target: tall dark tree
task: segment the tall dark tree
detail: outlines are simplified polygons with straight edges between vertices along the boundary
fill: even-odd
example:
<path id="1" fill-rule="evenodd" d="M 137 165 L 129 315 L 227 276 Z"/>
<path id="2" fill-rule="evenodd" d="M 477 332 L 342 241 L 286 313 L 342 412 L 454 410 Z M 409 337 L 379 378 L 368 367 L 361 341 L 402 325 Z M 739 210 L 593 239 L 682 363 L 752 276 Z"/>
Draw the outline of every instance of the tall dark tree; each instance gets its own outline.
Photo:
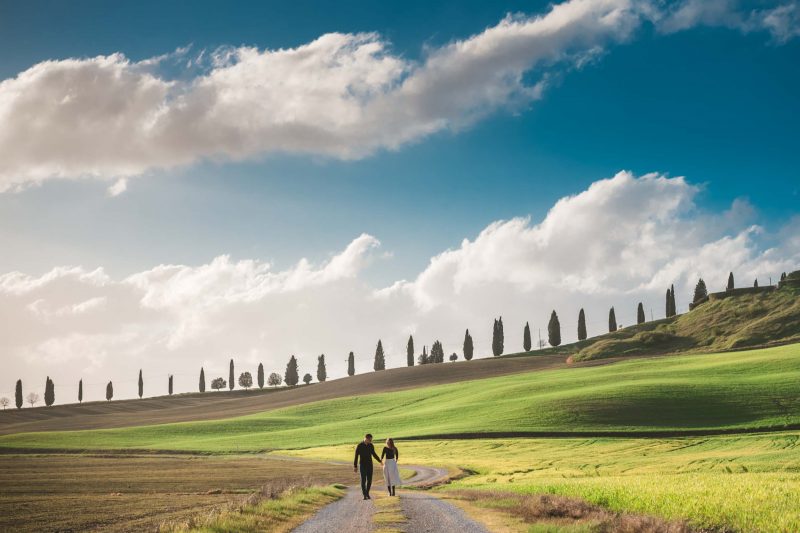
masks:
<path id="1" fill-rule="evenodd" d="M 473 341 L 468 329 L 466 329 L 465 336 L 463 344 L 463 349 L 464 359 L 468 361 L 473 358 L 474 348 Z"/>
<path id="2" fill-rule="evenodd" d="M 672 316 L 671 313 L 671 292 L 669 288 L 668 288 L 666 292 L 666 309 L 665 316 L 668 318 Z"/>
<path id="3" fill-rule="evenodd" d="M 109 381 L 106 388 L 106 400 L 108 401 L 112 400 L 113 396 L 113 385 L 112 381 Z"/>
<path id="4" fill-rule="evenodd" d="M 613 332 L 617 331 L 617 324 L 614 307 L 611 307 L 611 308 L 609 312 L 609 332 Z"/>
<path id="5" fill-rule="evenodd" d="M 348 360 L 348 376 L 353 376 L 355 373 L 355 369 L 354 354 L 352 351 L 349 353 Z"/>
<path id="6" fill-rule="evenodd" d="M 376 349 L 374 360 L 374 370 L 376 371 L 385 370 L 385 356 L 381 340 L 379 340 Z"/>
<path id="7" fill-rule="evenodd" d="M 235 386 L 234 380 L 235 378 L 234 366 L 234 362 L 233 359 L 230 359 L 229 366 L 229 378 L 228 382 L 229 390 L 233 390 Z"/>
<path id="8" fill-rule="evenodd" d="M 734 281 L 734 277 L 732 272 L 730 272 L 729 275 L 727 283 L 726 290 L 729 291 L 733 290 L 735 288 Z"/>
<path id="9" fill-rule="evenodd" d="M 758 288 L 758 283 L 757 279 L 755 279 L 753 287 L 756 288 Z"/>
<path id="10" fill-rule="evenodd" d="M 143 394 L 143 380 L 142 371 L 140 368 L 138 379 L 138 394 L 139 398 L 142 398 Z"/>
<path id="11" fill-rule="evenodd" d="M 284 381 L 286 385 L 291 386 L 295 386 L 299 383 L 299 378 L 298 363 L 294 355 L 292 355 L 287 365 L 286 371 L 284 377 Z"/>
<path id="12" fill-rule="evenodd" d="M 782 282 L 786 280 L 786 276 L 787 276 L 786 272 L 783 272 L 780 277 L 780 281 Z"/>
<path id="13" fill-rule="evenodd" d="M 559 346 L 561 342 L 560 323 L 557 314 L 553 309 L 548 325 L 548 341 L 551 346 L 555 347 Z"/>
<path id="14" fill-rule="evenodd" d="M 675 298 L 675 292 L 674 285 L 671 285 L 670 292 L 671 317 L 672 316 L 676 316 L 677 314 L 677 310 Z"/>
<path id="15" fill-rule="evenodd" d="M 504 348 L 504 335 L 503 328 L 502 317 L 494 321 L 493 332 L 492 347 L 493 355 L 496 356 L 502 355 Z"/>
<path id="16" fill-rule="evenodd" d="M 637 309 L 637 324 L 642 324 L 646 322 L 645 312 L 643 306 L 642 302 L 639 302 Z"/>
<path id="17" fill-rule="evenodd" d="M 47 376 L 46 381 L 44 395 L 45 406 L 52 406 L 54 402 L 54 384 L 52 380 Z"/>
<path id="18" fill-rule="evenodd" d="M 265 383 L 264 368 L 262 363 L 259 363 L 257 371 L 257 382 L 260 389 L 263 389 Z"/>
<path id="19" fill-rule="evenodd" d="M 415 362 L 414 353 L 414 345 L 413 336 L 410 335 L 407 344 L 407 366 L 414 366 L 414 360 Z"/>
<path id="20" fill-rule="evenodd" d="M 530 329 L 528 322 L 527 321 L 524 328 L 523 337 L 523 347 L 526 352 L 530 351 L 532 346 L 531 338 Z"/>
<path id="21" fill-rule="evenodd" d="M 173 375 L 170 374 L 168 378 L 168 393 L 170 396 L 173 395 L 173 390 L 174 392 L 173 385 Z"/>
<path id="22" fill-rule="evenodd" d="M 17 409 L 21 409 L 23 405 L 23 398 L 22 381 L 18 379 L 16 383 L 15 394 L 15 404 Z"/>
<path id="23" fill-rule="evenodd" d="M 701 277 L 695 286 L 693 297 L 693 303 L 698 303 L 702 301 L 708 297 L 707 287 L 703 279 Z"/>
<path id="24" fill-rule="evenodd" d="M 418 359 L 419 364 L 423 365 L 431 362 L 427 352 L 427 347 L 423 345 L 423 350 Z"/>
<path id="25" fill-rule="evenodd" d="M 431 352 L 429 362 L 434 363 L 444 363 L 444 352 L 443 347 L 441 342 L 437 340 L 433 343 Z"/>
<path id="26" fill-rule="evenodd" d="M 83 388 L 82 379 L 79 380 L 79 384 L 78 397 L 79 403 L 82 403 L 83 395 Z"/>
<path id="27" fill-rule="evenodd" d="M 324 353 L 318 357 L 317 378 L 318 382 L 325 382 L 327 378 L 326 366 L 325 362 L 325 358 Z"/>
<path id="28" fill-rule="evenodd" d="M 578 321 L 578 326 L 577 333 L 579 342 L 587 338 L 587 332 L 585 318 L 585 313 L 582 307 L 579 312 Z"/>
<path id="29" fill-rule="evenodd" d="M 206 384 L 205 379 L 204 370 L 201 366 L 201 370 L 199 380 L 199 392 L 204 393 L 206 389 Z"/>

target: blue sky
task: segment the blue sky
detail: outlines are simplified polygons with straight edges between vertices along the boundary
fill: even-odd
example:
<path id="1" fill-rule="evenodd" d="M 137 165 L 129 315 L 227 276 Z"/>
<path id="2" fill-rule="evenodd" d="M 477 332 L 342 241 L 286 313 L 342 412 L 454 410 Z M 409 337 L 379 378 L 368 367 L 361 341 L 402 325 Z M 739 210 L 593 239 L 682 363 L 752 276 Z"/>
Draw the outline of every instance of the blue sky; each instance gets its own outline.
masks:
<path id="1" fill-rule="evenodd" d="M 201 363 L 208 374 L 225 373 L 229 356 L 244 368 L 281 371 L 289 354 L 296 354 L 303 370 L 313 369 L 319 353 L 329 354 L 329 376 L 343 375 L 345 354 L 355 350 L 357 371 L 368 371 L 377 338 L 382 339 L 389 367 L 404 364 L 406 338 L 413 333 L 419 347 L 441 339 L 447 353 L 459 350 L 465 328 L 471 329 L 479 357 L 488 354 L 492 319 L 504 316 L 509 350 L 518 348 L 526 321 L 536 332 L 558 310 L 566 343 L 573 339 L 578 309 L 585 308 L 590 335 L 603 332 L 612 305 L 621 324 L 631 324 L 638 301 L 658 319 L 666 287 L 674 284 L 681 313 L 699 276 L 714 290 L 734 271 L 740 284 L 764 283 L 800 266 L 800 134 L 800 3 L 795 0 L 738 2 L 734 0 L 571 0 L 557 4 L 538 2 L 236 2 L 0 2 L 0 316 L 9 333 L 0 337 L 0 353 L 8 354 L 7 375 L 42 384 L 44 374 L 75 383 L 83 377 L 99 398 L 109 378 L 121 397 L 133 396 L 139 367 L 148 382 L 175 373 L 179 392 L 193 388 Z M 14 388 L 11 379 L 0 383 L 0 395 Z"/>
<path id="2" fill-rule="evenodd" d="M 4 228 L 2 270 L 42 271 L 55 264 L 101 265 L 122 275 L 159 262 L 197 263 L 221 253 L 269 259 L 283 266 L 302 256 L 320 259 L 364 231 L 377 236 L 396 257 L 379 274 L 387 279 L 414 276 L 431 255 L 471 237 L 492 221 L 528 214 L 539 220 L 558 198 L 581 191 L 592 182 L 623 169 L 679 175 L 706 187 L 698 199 L 700 207 L 720 209 L 739 196 L 750 199 L 767 225 L 778 224 L 797 210 L 800 158 L 795 118 L 800 115 L 800 39 L 776 46 L 765 32 L 743 33 L 720 28 L 703 27 L 663 36 L 647 24 L 632 42 L 612 46 L 591 65 L 568 73 L 538 101 L 512 112 L 501 111 L 463 131 L 439 133 L 394 151 L 383 150 L 360 161 L 269 154 L 246 163 L 200 164 L 167 173 L 167 180 L 140 179 L 124 196 L 109 200 L 94 183 L 58 183 L 0 197 Z M 426 46 L 437 46 L 478 33 L 510 13 L 538 14 L 547 8 L 543 2 L 355 3 L 333 6 L 328 2 L 240 3 L 234 9 L 215 2 L 141 2 L 119 6 L 101 2 L 7 2 L 0 13 L 0 76 L 8 78 L 41 61 L 121 52 L 133 60 L 146 59 L 190 44 L 196 50 L 243 44 L 266 48 L 296 47 L 327 32 L 376 31 L 389 40 L 396 54 L 418 59 Z M 9 236 L 10 225 L 22 231 Z"/>

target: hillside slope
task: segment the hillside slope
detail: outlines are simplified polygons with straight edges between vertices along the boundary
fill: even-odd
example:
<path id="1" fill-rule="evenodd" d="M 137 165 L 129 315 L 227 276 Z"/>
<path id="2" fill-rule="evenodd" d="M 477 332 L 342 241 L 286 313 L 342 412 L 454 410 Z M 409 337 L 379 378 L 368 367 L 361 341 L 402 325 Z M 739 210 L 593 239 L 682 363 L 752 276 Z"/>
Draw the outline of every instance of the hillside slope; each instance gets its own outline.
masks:
<path id="1" fill-rule="evenodd" d="M 305 403 L 357 395 L 400 390 L 545 369 L 566 367 L 565 357 L 558 355 L 521 358 L 491 358 L 442 364 L 399 368 L 367 373 L 308 386 L 265 390 L 209 392 L 107 402 L 94 402 L 0 411 L 0 435 L 20 432 L 73 430 L 122 427 L 188 421 L 224 419 Z"/>
<path id="2" fill-rule="evenodd" d="M 766 347 L 800 342 L 800 288 L 787 286 L 769 293 L 745 294 L 719 300 L 711 300 L 686 313 L 670 318 L 627 327 L 614 332 L 590 338 L 583 341 L 535 352 L 539 354 L 558 354 L 570 356 L 572 361 L 585 361 L 616 357 L 658 355 L 690 353 L 710 353 L 749 348 Z"/>
<path id="3" fill-rule="evenodd" d="M 223 452 L 305 447 L 352 442 L 369 430 L 380 437 L 390 436 L 401 438 L 472 434 L 607 435 L 650 435 L 707 434 L 733 430 L 771 429 L 800 426 L 800 344 L 774 348 L 708 355 L 697 355 L 632 360 L 609 365 L 528 372 L 499 377 L 385 393 L 349 397 L 304 404 L 231 419 L 104 430 L 20 434 L 0 436 L 0 447 L 65 449 L 94 449 L 135 448 Z"/>

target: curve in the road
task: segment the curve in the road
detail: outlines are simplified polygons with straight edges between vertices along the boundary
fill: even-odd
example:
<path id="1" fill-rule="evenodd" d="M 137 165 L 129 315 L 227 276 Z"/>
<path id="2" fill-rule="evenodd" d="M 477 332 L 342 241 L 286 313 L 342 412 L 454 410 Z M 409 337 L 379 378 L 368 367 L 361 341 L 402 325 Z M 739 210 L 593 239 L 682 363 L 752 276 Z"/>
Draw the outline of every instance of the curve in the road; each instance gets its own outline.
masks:
<path id="1" fill-rule="evenodd" d="M 445 532 L 488 533 L 485 528 L 467 517 L 463 511 L 429 494 L 404 492 L 399 494 L 402 509 L 408 520 L 406 531 L 421 532 L 430 531 Z M 372 519 L 375 509 L 372 500 L 362 500 L 359 487 L 353 485 L 343 498 L 324 507 L 311 518 L 293 530 L 293 533 L 328 533 L 334 531 L 360 533 L 367 533 L 374 530 Z M 446 469 L 414 465 L 403 465 L 403 468 L 414 470 L 416 474 L 405 482 L 403 486 L 425 487 L 444 481 L 449 477 Z M 376 487 L 377 491 L 384 489 Z"/>

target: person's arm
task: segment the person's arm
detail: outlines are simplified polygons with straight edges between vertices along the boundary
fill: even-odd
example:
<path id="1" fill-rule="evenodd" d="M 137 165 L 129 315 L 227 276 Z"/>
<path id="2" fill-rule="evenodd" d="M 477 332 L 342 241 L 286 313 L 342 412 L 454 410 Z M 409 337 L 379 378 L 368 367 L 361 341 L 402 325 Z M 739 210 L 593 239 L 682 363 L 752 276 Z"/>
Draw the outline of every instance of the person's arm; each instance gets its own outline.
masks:
<path id="1" fill-rule="evenodd" d="M 371 451 L 372 455 L 378 462 L 382 463 L 382 459 L 379 457 L 375 451 L 374 446 L 371 446 Z"/>
<path id="2" fill-rule="evenodd" d="M 386 453 L 387 449 L 388 448 L 384 447 L 381 454 L 380 460 L 384 460 L 383 459 Z"/>
<path id="3" fill-rule="evenodd" d="M 361 446 L 360 442 L 356 447 L 355 449 L 354 466 L 354 470 L 358 469 L 357 468 L 358 461 L 359 457 L 359 447 Z"/>
<path id="4" fill-rule="evenodd" d="M 396 447 L 394 450 L 395 454 L 395 458 L 396 462 L 399 462 L 399 451 Z"/>

